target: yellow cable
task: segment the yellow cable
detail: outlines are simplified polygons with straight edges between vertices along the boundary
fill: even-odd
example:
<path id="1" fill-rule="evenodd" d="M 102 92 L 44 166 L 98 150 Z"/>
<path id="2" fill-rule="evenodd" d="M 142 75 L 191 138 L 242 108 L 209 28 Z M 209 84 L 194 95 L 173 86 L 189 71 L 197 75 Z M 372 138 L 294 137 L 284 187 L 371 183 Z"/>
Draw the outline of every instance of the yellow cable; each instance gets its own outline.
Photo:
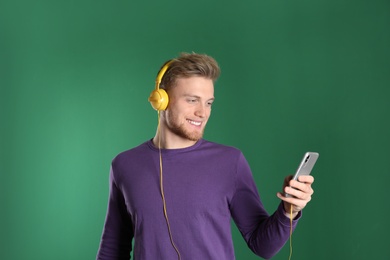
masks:
<path id="1" fill-rule="evenodd" d="M 290 249 L 289 260 L 291 260 L 293 248 L 292 247 L 292 232 L 293 234 L 292 221 L 293 219 L 292 214 L 293 210 L 291 209 L 293 209 L 293 205 L 291 203 L 290 205 Z"/>
<path id="2" fill-rule="evenodd" d="M 158 111 L 158 125 L 157 130 L 159 134 L 158 135 L 158 143 L 160 167 L 160 186 L 161 194 L 163 205 L 163 209 L 164 215 L 168 229 L 169 237 L 170 237 L 170 241 L 178 256 L 178 260 L 181 260 L 181 256 L 179 251 L 177 247 L 174 242 L 168 217 L 166 204 L 163 186 L 163 170 L 162 163 L 161 146 L 161 142 L 160 123 L 160 111 Z"/>

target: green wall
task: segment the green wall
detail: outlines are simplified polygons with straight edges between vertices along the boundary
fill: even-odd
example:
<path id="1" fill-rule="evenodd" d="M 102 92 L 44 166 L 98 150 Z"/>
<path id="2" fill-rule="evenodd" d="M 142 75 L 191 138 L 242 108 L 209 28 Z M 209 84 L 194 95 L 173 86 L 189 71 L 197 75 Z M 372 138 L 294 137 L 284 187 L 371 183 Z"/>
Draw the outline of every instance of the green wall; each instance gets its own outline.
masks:
<path id="1" fill-rule="evenodd" d="M 154 78 L 161 63 L 183 51 L 210 54 L 218 60 L 223 73 L 216 85 L 216 100 L 205 138 L 237 147 L 244 152 L 251 166 L 266 208 L 272 213 L 279 202 L 275 194 L 281 187 L 284 176 L 293 172 L 306 150 L 318 151 L 321 155 L 313 173 L 315 179 L 313 200 L 307 207 L 293 237 L 293 259 L 388 259 L 389 205 L 385 192 L 390 182 L 390 100 L 390 2 L 386 0 L 318 0 L 188 1 L 105 1 L 101 0 L 51 1 L 3 0 L 0 4 L 0 182 L 1 224 L 0 259 L 10 260 L 29 259 L 94 259 L 98 247 L 106 211 L 109 164 L 115 155 L 152 137 L 156 127 L 156 114 L 147 102 L 147 97 L 154 86 Z M 236 259 L 256 259 L 243 242 L 235 229 Z M 287 259 L 289 250 L 287 244 L 274 259 Z"/>

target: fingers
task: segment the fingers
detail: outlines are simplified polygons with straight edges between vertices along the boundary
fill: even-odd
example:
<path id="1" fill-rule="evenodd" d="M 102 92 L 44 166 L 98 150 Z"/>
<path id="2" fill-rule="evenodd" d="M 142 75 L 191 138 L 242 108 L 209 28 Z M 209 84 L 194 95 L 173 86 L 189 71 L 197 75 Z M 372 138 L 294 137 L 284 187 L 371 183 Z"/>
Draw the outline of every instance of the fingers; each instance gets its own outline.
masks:
<path id="1" fill-rule="evenodd" d="M 277 193 L 278 197 L 285 202 L 285 210 L 292 206 L 295 213 L 300 211 L 311 201 L 311 197 L 314 192 L 311 186 L 314 181 L 314 177 L 310 175 L 305 175 L 299 176 L 298 180 L 292 180 L 291 174 L 284 179 L 283 187 L 283 191 L 293 196 L 291 197 L 285 197 L 282 193 Z"/>
<path id="2" fill-rule="evenodd" d="M 314 191 L 311 186 L 311 183 L 304 183 L 292 180 L 290 182 L 290 186 L 286 186 L 285 188 L 285 192 L 294 196 L 297 198 L 305 200 L 308 198 L 310 198 Z"/>
<path id="3" fill-rule="evenodd" d="M 308 202 L 308 201 L 303 200 L 292 197 L 286 197 L 282 195 L 284 194 L 278 193 L 277 192 L 277 197 L 278 197 L 283 201 L 284 201 L 283 205 L 284 205 L 285 212 L 289 214 L 292 206 L 292 211 L 293 215 L 295 215 L 300 211 L 304 209 Z"/>
<path id="4" fill-rule="evenodd" d="M 310 175 L 302 175 L 298 177 L 298 180 L 303 183 L 305 183 L 312 184 L 314 181 L 314 177 Z"/>
<path id="5" fill-rule="evenodd" d="M 288 198 L 278 195 L 279 198 L 288 203 L 293 207 L 293 212 L 297 212 L 301 210 L 311 201 L 311 197 L 314 192 L 311 186 L 315 179 L 311 176 L 300 176 L 299 181 L 293 180 L 289 176 L 285 178 L 285 184 L 287 180 L 287 185 L 284 186 L 283 191 L 293 196 Z"/>
<path id="6" fill-rule="evenodd" d="M 289 187 L 290 186 L 285 187 L 284 191 L 297 199 L 308 201 L 309 201 L 311 200 L 311 196 L 314 192 L 312 188 L 306 184 L 298 183 L 298 185 Z"/>
<path id="7" fill-rule="evenodd" d="M 290 191 L 289 189 L 289 193 L 295 197 L 286 197 L 279 193 L 277 195 L 280 199 L 284 201 L 284 207 L 286 212 L 289 212 L 289 208 L 292 207 L 292 211 L 293 213 L 297 213 L 305 208 L 308 203 L 309 203 L 311 199 L 311 195 L 302 195 L 305 194 L 301 192 L 296 190 L 291 189 Z"/>

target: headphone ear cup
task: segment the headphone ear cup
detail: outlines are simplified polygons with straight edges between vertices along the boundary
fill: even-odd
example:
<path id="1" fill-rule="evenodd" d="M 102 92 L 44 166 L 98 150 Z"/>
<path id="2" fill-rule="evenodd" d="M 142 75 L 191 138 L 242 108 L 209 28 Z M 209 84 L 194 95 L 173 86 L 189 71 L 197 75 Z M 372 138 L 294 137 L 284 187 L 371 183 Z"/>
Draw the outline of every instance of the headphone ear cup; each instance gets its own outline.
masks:
<path id="1" fill-rule="evenodd" d="M 168 95 L 166 91 L 163 89 L 158 89 L 152 91 L 148 99 L 154 109 L 158 111 L 161 111 L 166 109 L 168 105 L 169 101 Z"/>

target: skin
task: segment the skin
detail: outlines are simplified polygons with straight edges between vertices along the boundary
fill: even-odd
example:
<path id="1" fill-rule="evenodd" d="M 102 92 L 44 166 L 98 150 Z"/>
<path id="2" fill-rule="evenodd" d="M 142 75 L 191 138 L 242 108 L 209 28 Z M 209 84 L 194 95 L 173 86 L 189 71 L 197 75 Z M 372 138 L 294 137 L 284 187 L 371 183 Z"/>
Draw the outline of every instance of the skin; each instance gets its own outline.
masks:
<path id="1" fill-rule="evenodd" d="M 283 188 L 284 192 L 288 193 L 294 196 L 296 198 L 287 198 L 279 192 L 277 193 L 277 197 L 281 199 L 284 203 L 285 215 L 290 218 L 291 206 L 292 208 L 292 218 L 296 217 L 299 211 L 300 211 L 311 201 L 311 197 L 314 192 L 311 186 L 315 179 L 311 175 L 299 176 L 298 181 L 292 180 L 292 175 L 286 177 L 283 184 Z M 290 186 L 294 188 L 290 188 Z"/>
<path id="2" fill-rule="evenodd" d="M 189 78 L 180 78 L 176 80 L 175 86 L 168 91 L 169 99 L 169 105 L 165 111 L 161 111 L 160 122 L 160 131 L 157 131 L 153 141 L 157 147 L 159 140 L 161 148 L 170 149 L 175 149 L 188 147 L 194 145 L 203 135 L 204 130 L 211 113 L 211 107 L 214 100 L 214 85 L 212 80 L 201 77 L 191 77 Z"/>
<path id="3" fill-rule="evenodd" d="M 156 147 L 160 147 L 166 149 L 178 149 L 188 147 L 194 145 L 198 140 L 202 138 L 205 127 L 211 114 L 211 109 L 214 98 L 214 85 L 212 80 L 202 77 L 191 77 L 189 78 L 180 78 L 176 80 L 176 84 L 168 91 L 169 99 L 169 104 L 166 110 L 160 112 L 160 130 L 156 132 L 153 142 Z M 315 179 L 311 176 L 300 176 L 298 181 L 291 180 L 293 176 L 289 175 L 284 179 L 283 188 L 284 191 L 294 196 L 293 198 L 286 198 L 279 191 L 276 196 L 284 202 L 285 216 L 290 217 L 291 208 L 292 206 L 292 218 L 296 217 L 299 211 L 301 211 L 309 202 L 313 193 L 312 184 Z"/>

